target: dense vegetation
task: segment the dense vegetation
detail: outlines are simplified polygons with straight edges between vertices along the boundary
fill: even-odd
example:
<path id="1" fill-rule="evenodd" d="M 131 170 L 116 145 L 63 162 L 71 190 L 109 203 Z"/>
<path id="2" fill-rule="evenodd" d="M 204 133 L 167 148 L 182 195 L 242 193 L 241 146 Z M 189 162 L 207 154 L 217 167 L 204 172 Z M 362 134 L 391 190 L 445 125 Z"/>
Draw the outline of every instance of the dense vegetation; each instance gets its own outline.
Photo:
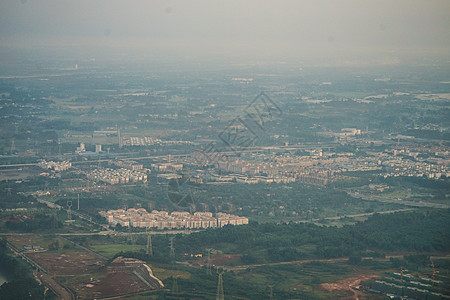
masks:
<path id="1" fill-rule="evenodd" d="M 450 251 L 450 210 L 440 211 L 397 213 L 389 215 L 375 214 L 366 221 L 340 228 L 334 227 L 323 227 L 312 224 L 301 223 L 281 224 L 266 223 L 264 224 L 252 223 L 246 226 L 227 226 L 221 230 L 213 229 L 187 235 L 179 235 L 176 240 L 176 248 L 178 253 L 194 253 L 204 251 L 205 248 L 224 249 L 229 253 L 243 254 L 244 262 L 251 263 L 285 261 L 313 258 L 333 258 L 360 254 L 368 250 L 381 252 L 388 251 L 402 251 L 415 252 Z M 162 249 L 167 252 L 167 237 L 154 237 L 155 250 Z"/>
<path id="2" fill-rule="evenodd" d="M 5 227 L 10 231 L 29 232 L 35 232 L 39 231 L 39 232 L 51 229 L 56 229 L 62 227 L 62 223 L 57 218 L 55 214 L 50 216 L 46 214 L 40 213 L 38 214 L 31 215 L 27 218 L 17 217 L 12 217 L 12 220 L 10 220 L 5 223 Z"/>

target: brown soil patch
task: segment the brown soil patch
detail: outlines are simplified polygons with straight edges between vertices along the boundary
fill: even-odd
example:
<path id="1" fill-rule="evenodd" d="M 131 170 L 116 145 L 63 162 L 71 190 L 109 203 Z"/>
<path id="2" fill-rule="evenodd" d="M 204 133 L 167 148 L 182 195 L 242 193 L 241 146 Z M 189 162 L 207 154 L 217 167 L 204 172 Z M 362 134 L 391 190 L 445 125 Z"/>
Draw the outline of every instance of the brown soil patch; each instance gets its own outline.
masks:
<path id="1" fill-rule="evenodd" d="M 73 251 L 68 253 L 53 253 L 49 252 L 28 254 L 29 257 L 35 261 L 40 265 L 46 269 L 51 275 L 64 275 L 68 274 L 75 275 L 83 274 L 95 271 L 101 266 L 104 265 L 104 261 L 96 257 L 89 253 L 85 252 L 77 252 Z"/>
<path id="2" fill-rule="evenodd" d="M 342 298 L 340 299 L 366 299 L 366 295 L 362 292 L 356 288 L 361 285 L 361 281 L 366 281 L 375 278 L 379 278 L 379 275 L 371 274 L 358 275 L 360 276 L 351 277 L 340 280 L 333 283 L 324 283 L 320 284 L 320 288 L 327 291 L 331 293 L 336 292 L 343 292 L 347 291 L 351 293 L 348 297 Z"/>
<path id="3" fill-rule="evenodd" d="M 124 294 L 142 291 L 149 288 L 131 273 L 122 272 L 114 273 L 108 273 L 104 271 L 101 274 L 106 277 L 88 279 L 80 282 L 74 283 L 73 287 L 81 298 L 92 299 L 103 297 L 106 297 Z"/>

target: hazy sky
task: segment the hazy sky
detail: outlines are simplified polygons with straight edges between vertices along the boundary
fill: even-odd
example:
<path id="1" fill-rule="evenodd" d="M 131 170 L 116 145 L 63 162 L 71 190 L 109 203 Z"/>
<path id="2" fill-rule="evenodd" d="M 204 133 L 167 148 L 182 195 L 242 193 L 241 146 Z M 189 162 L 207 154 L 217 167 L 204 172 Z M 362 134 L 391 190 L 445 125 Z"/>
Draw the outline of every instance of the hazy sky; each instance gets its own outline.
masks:
<path id="1" fill-rule="evenodd" d="M 88 49 L 122 47 L 162 54 L 167 53 L 197 57 L 213 56 L 282 58 L 287 57 L 303 57 L 352 59 L 351 57 L 372 55 L 394 60 L 402 57 L 403 53 L 438 54 L 445 56 L 450 52 L 450 0 L 439 1 L 421 0 L 415 1 L 393 0 L 372 1 L 354 0 L 321 0 L 299 1 L 277 0 L 270 1 L 220 0 L 174 1 L 126 0 L 1 0 L 0 5 L 0 43 L 4 46 L 46 47 L 67 46 Z"/>

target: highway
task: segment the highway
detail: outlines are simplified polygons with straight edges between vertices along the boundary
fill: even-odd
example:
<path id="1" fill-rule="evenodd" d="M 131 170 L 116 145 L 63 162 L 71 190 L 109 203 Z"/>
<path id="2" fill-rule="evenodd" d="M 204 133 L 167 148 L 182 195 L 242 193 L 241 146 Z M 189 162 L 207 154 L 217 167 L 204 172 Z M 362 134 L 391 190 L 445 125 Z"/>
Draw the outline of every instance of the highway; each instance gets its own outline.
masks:
<path id="1" fill-rule="evenodd" d="M 133 153 L 111 153 L 108 158 L 104 159 L 100 159 L 81 161 L 73 161 L 71 165 L 82 164 L 87 164 L 91 163 L 95 164 L 99 162 L 106 162 L 117 159 L 118 160 L 125 160 L 130 159 L 134 160 L 151 159 L 158 159 L 167 158 L 167 155 L 147 156 L 137 157 L 133 157 Z M 291 145 L 287 146 L 280 146 L 272 147 L 274 146 L 256 147 L 247 147 L 233 151 L 227 151 L 217 152 L 224 156 L 234 156 L 238 154 L 244 153 L 248 153 L 271 150 L 281 149 L 288 150 L 292 150 L 309 148 L 311 145 Z M 0 168 L 9 168 L 33 166 L 37 166 L 39 163 L 26 163 L 22 164 L 6 164 L 0 165 Z M 176 154 L 172 155 L 171 154 L 172 158 L 179 157 L 189 157 L 192 152 L 184 154 Z M 334 146 L 321 145 L 322 148 L 334 148 Z M 78 155 L 74 154 L 69 157 L 63 157 L 70 160 L 70 157 L 75 157 Z M 200 147 L 199 149 L 192 149 L 192 151 L 203 151 Z M 52 159 L 50 156 L 46 159 Z M 59 157 L 54 157 L 55 159 L 59 159 Z M 209 153 L 212 155 L 215 153 Z"/>

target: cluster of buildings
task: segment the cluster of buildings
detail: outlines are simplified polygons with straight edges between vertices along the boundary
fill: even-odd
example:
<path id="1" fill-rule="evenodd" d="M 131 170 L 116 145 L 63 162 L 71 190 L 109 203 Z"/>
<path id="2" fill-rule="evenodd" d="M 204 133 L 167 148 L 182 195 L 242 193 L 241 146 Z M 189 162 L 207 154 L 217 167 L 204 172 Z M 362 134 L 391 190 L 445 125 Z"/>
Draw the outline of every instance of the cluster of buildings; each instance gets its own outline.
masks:
<path id="1" fill-rule="evenodd" d="M 203 167 L 207 165 L 223 174 L 219 175 L 214 172 L 197 171 L 197 175 L 202 177 L 204 181 L 221 182 L 259 183 L 302 182 L 317 185 L 325 185 L 330 182 L 343 178 L 344 172 L 365 172 L 369 171 L 386 177 L 391 176 L 409 176 L 433 178 L 450 177 L 448 166 L 450 162 L 448 151 L 443 151 L 442 148 L 436 149 L 397 149 L 374 152 L 368 152 L 364 155 L 356 155 L 352 152 L 344 153 L 337 153 L 330 151 L 324 152 L 320 149 L 298 150 L 302 155 L 297 155 L 294 147 L 289 151 L 285 148 L 276 148 L 272 150 L 285 151 L 283 155 L 275 155 L 259 152 L 241 155 L 239 158 L 218 153 L 211 154 L 199 152 L 193 152 L 190 158 L 184 163 Z M 360 130 L 349 128 L 342 131 L 350 136 L 360 135 Z"/>
<path id="2" fill-rule="evenodd" d="M 86 147 L 84 143 L 80 143 L 80 146 L 76 148 L 76 153 L 83 156 L 88 156 L 105 154 L 103 150 L 102 149 L 102 145 L 99 144 L 95 145 L 95 152 L 89 151 L 86 150 Z"/>
<path id="3" fill-rule="evenodd" d="M 29 253 L 38 252 L 43 252 L 47 250 L 45 249 L 39 245 L 35 245 L 27 244 L 26 245 L 25 244 L 21 250 L 21 252 Z"/>
<path id="4" fill-rule="evenodd" d="M 123 168 L 131 170 L 142 170 L 143 168 L 143 164 L 140 164 L 134 161 L 130 161 L 118 160 L 114 162 L 115 165 L 120 167 Z"/>
<path id="5" fill-rule="evenodd" d="M 175 172 L 183 170 L 183 164 L 181 163 L 176 163 L 169 162 L 165 163 L 157 163 L 151 164 L 151 170 L 158 172 Z"/>
<path id="6" fill-rule="evenodd" d="M 107 219 L 108 223 L 114 226 L 118 224 L 127 227 L 153 228 L 160 229 L 180 229 L 187 228 L 191 229 L 210 228 L 222 227 L 229 224 L 234 225 L 241 225 L 248 224 L 248 218 L 224 213 L 216 213 L 215 218 L 211 212 L 195 212 L 193 215 L 188 212 L 180 211 L 175 211 L 169 214 L 167 211 L 160 211 L 154 210 L 150 213 L 143 208 L 135 209 L 134 207 L 127 210 L 121 209 L 98 212 L 99 214 Z"/>
<path id="7" fill-rule="evenodd" d="M 103 169 L 96 169 L 88 173 L 87 176 L 90 180 L 99 181 L 113 185 L 114 184 L 124 183 L 124 184 L 128 183 L 147 182 L 147 170 L 133 170 L 121 168 L 116 170 L 108 168 Z"/>
<path id="8" fill-rule="evenodd" d="M 43 160 L 38 163 L 38 166 L 44 169 L 48 169 L 53 170 L 56 172 L 59 172 L 67 170 L 71 168 L 72 166 L 71 162 L 65 161 L 60 162 L 48 161 Z"/>
<path id="9" fill-rule="evenodd" d="M 121 146 L 142 146 L 163 145 L 183 145 L 192 144 L 192 142 L 188 141 L 165 141 L 158 138 L 150 137 L 139 137 L 123 136 L 120 138 Z"/>
<path id="10" fill-rule="evenodd" d="M 319 133 L 321 135 L 325 137 L 334 137 L 336 141 L 348 141 L 362 136 L 362 132 L 361 129 L 353 128 L 342 128 L 340 132 L 337 132 L 327 131 Z"/>
<path id="11" fill-rule="evenodd" d="M 322 151 L 311 151 L 312 156 L 300 156 L 288 154 L 269 158 L 264 154 L 259 154 L 243 158 L 230 158 L 216 162 L 214 167 L 221 171 L 225 171 L 226 175 L 221 175 L 211 174 L 205 178 L 209 181 L 218 182 L 232 182 L 252 184 L 261 183 L 279 183 L 302 182 L 319 185 L 325 185 L 328 181 L 337 179 L 339 174 L 343 170 L 334 169 L 335 164 L 341 164 L 348 161 L 348 157 L 341 156 L 332 158 L 323 156 Z M 198 164 L 198 160 L 194 156 L 193 165 Z"/>
<path id="12" fill-rule="evenodd" d="M 425 161 L 415 160 L 411 160 L 400 156 L 394 157 L 390 156 L 385 158 L 382 163 L 386 172 L 384 175 L 385 177 L 394 176 L 428 177 L 429 178 L 440 179 L 442 176 L 449 177 L 450 173 L 447 168 L 446 164 L 443 163 L 439 164 L 432 163 Z"/>

